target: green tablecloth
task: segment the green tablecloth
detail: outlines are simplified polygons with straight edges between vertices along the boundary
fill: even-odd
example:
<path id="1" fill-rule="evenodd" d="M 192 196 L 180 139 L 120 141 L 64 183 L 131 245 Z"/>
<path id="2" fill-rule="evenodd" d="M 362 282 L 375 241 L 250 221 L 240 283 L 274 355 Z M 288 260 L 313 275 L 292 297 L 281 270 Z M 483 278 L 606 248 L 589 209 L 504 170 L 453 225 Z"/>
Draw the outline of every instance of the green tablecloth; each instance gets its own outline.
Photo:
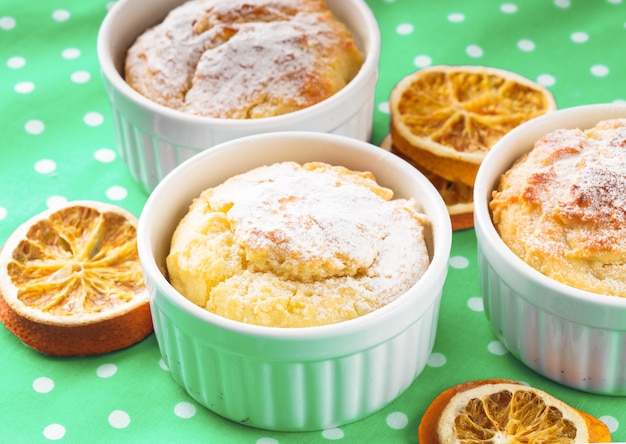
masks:
<path id="1" fill-rule="evenodd" d="M 483 311 L 477 274 L 475 236 L 473 229 L 454 234 L 449 276 L 445 285 L 437 339 L 428 366 L 408 390 L 393 403 L 364 420 L 335 429 L 303 434 L 265 432 L 229 422 L 200 407 L 174 383 L 160 357 L 154 336 L 126 350 L 92 358 L 56 359 L 45 357 L 24 346 L 0 325 L 0 442 L 199 442 L 275 444 L 293 442 L 323 443 L 336 442 L 417 443 L 416 429 L 426 406 L 440 392 L 453 384 L 472 379 L 500 377 L 522 380 L 606 421 L 616 441 L 626 441 L 626 398 L 590 395 L 560 386 L 534 373 L 507 353 L 491 331 Z M 56 0 L 38 1 L 2 0 L 0 14 L 0 243 L 29 216 L 65 200 L 88 199 L 112 202 L 139 214 L 147 196 L 132 180 L 117 152 L 108 102 L 101 82 L 96 52 L 96 35 L 110 4 L 104 0 Z M 509 69 L 544 84 L 553 92 L 560 107 L 626 100 L 626 3 L 622 0 L 448 0 L 442 1 L 392 0 L 367 0 L 379 21 L 382 34 L 382 50 L 374 120 L 373 144 L 387 135 L 389 120 L 387 101 L 392 86 L 411 71 L 432 64 L 480 64 Z"/>

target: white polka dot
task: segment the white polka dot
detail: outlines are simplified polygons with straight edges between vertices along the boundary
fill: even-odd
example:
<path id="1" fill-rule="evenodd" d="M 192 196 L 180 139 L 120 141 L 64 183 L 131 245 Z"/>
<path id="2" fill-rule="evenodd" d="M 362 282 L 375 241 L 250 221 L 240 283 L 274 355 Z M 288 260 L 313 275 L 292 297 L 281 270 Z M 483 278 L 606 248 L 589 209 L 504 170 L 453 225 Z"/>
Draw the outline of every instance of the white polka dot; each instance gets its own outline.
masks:
<path id="1" fill-rule="evenodd" d="M 84 123 L 92 127 L 101 125 L 104 120 L 103 115 L 97 112 L 90 112 L 84 115 L 83 119 Z"/>
<path id="2" fill-rule="evenodd" d="M 47 377 L 39 377 L 33 381 L 33 388 L 36 392 L 41 393 L 48 393 L 54 389 L 54 381 Z"/>
<path id="3" fill-rule="evenodd" d="M 542 74 L 538 76 L 537 81 L 539 84 L 547 87 L 552 86 L 556 83 L 556 79 L 552 75 L 548 74 Z"/>
<path id="4" fill-rule="evenodd" d="M 44 428 L 43 433 L 44 437 L 49 440 L 58 440 L 64 437 L 66 432 L 65 427 L 59 424 L 50 424 Z"/>
<path id="5" fill-rule="evenodd" d="M 10 57 L 7 61 L 7 66 L 11 69 L 19 69 L 25 66 L 26 62 L 25 58 L 24 58 L 20 56 L 12 56 L 14 57 Z"/>
<path id="6" fill-rule="evenodd" d="M 96 371 L 97 376 L 101 378 L 108 378 L 114 376 L 117 371 L 117 366 L 114 364 L 108 363 L 99 366 Z"/>
<path id="7" fill-rule="evenodd" d="M 450 266 L 456 269 L 463 269 L 468 267 L 469 265 L 469 261 L 466 257 L 460 256 L 454 256 L 449 259 L 449 262 Z"/>
<path id="8" fill-rule="evenodd" d="M 520 50 L 527 52 L 533 51 L 535 48 L 535 43 L 530 40 L 526 39 L 519 40 L 517 45 Z"/>
<path id="9" fill-rule="evenodd" d="M 466 49 L 466 54 L 471 57 L 473 58 L 477 58 L 482 57 L 484 52 L 482 48 L 476 45 L 469 45 Z"/>
<path id="10" fill-rule="evenodd" d="M 72 82 L 79 84 L 87 83 L 90 79 L 90 73 L 86 71 L 78 71 L 73 73 L 72 73 L 70 79 L 71 77 Z"/>
<path id="11" fill-rule="evenodd" d="M 404 24 L 399 24 L 396 28 L 396 30 L 397 34 L 402 35 L 407 35 L 412 33 L 414 29 L 414 25 L 407 23 L 402 23 Z"/>
<path id="12" fill-rule="evenodd" d="M 53 160 L 47 159 L 42 159 L 38 161 L 37 161 L 34 166 L 35 171 L 40 174 L 49 174 L 55 171 L 57 166 L 55 162 Z"/>
<path id="13" fill-rule="evenodd" d="M 35 84 L 31 82 L 27 81 L 23 81 L 16 84 L 14 87 L 15 92 L 21 94 L 27 94 L 31 92 L 35 89 Z"/>
<path id="14" fill-rule="evenodd" d="M 518 8 L 517 5 L 510 3 L 506 3 L 502 5 L 501 4 L 500 11 L 504 13 L 509 14 L 517 12 Z"/>
<path id="15" fill-rule="evenodd" d="M 98 161 L 104 163 L 109 163 L 115 160 L 116 156 L 116 154 L 114 150 L 107 148 L 102 148 L 97 150 L 94 154 L 94 158 Z"/>
<path id="16" fill-rule="evenodd" d="M 603 77 L 609 74 L 609 68 L 603 65 L 593 65 L 590 70 L 593 75 L 597 77 Z"/>
<path id="17" fill-rule="evenodd" d="M 626 104 L 626 99 L 617 99 L 613 101 L 613 103 L 618 104 Z"/>
<path id="18" fill-rule="evenodd" d="M 560 8 L 569 8 L 570 6 L 570 0 L 554 0 L 555 7 L 556 6 Z"/>
<path id="19" fill-rule="evenodd" d="M 427 361 L 427 365 L 430 367 L 438 368 L 443 366 L 447 363 L 447 359 L 444 354 L 438 353 L 431 353 Z"/>
<path id="20" fill-rule="evenodd" d="M 469 308 L 473 311 L 478 312 L 483 312 L 484 310 L 484 303 L 482 297 L 473 297 L 468 300 L 467 304 Z"/>
<path id="21" fill-rule="evenodd" d="M 452 13 L 447 16 L 448 21 L 455 23 L 463 22 L 465 20 L 465 16 L 463 14 L 459 13 Z"/>
<path id="22" fill-rule="evenodd" d="M 128 194 L 127 190 L 124 187 L 120 186 L 113 186 L 106 190 L 106 195 L 110 200 L 117 201 L 122 200 L 126 198 Z"/>
<path id="23" fill-rule="evenodd" d="M 615 417 L 607 415 L 603 416 L 602 415 L 599 419 L 604 422 L 609 429 L 610 432 L 613 433 L 619 428 L 619 422 Z"/>
<path id="24" fill-rule="evenodd" d="M 621 4 L 622 2 L 622 0 L 608 0 L 608 3 L 617 4 Z"/>
<path id="25" fill-rule="evenodd" d="M 0 17 L 0 29 L 6 30 L 10 30 L 12 29 L 16 26 L 16 22 L 14 18 L 13 17 L 3 16 L 5 17 Z"/>
<path id="26" fill-rule="evenodd" d="M 322 437 L 326 439 L 333 440 L 338 440 L 343 438 L 344 437 L 344 433 L 341 429 L 337 428 L 330 428 L 332 429 L 327 429 L 322 431 Z"/>
<path id="27" fill-rule="evenodd" d="M 177 416 L 181 418 L 186 419 L 193 417 L 196 413 L 196 407 L 192 404 L 188 402 L 179 402 L 174 408 L 174 412 Z"/>
<path id="28" fill-rule="evenodd" d="M 159 361 L 159 365 L 163 370 L 168 371 L 169 371 L 169 367 L 168 366 L 163 359 L 160 359 Z"/>
<path id="29" fill-rule="evenodd" d="M 265 437 L 259 439 L 254 443 L 257 444 L 279 444 L 279 441 L 273 438 Z"/>
<path id="30" fill-rule="evenodd" d="M 26 121 L 25 127 L 24 127 L 27 133 L 34 135 L 36 135 L 40 134 L 44 131 L 45 127 L 44 123 L 39 120 L 31 120 L 27 122 Z"/>
<path id="31" fill-rule="evenodd" d="M 52 14 L 52 18 L 56 21 L 61 22 L 68 20 L 70 17 L 70 12 L 66 10 L 60 9 L 59 10 L 55 10 Z"/>
<path id="32" fill-rule="evenodd" d="M 401 412 L 394 412 L 387 415 L 386 420 L 387 425 L 391 428 L 397 430 L 405 429 L 408 424 L 408 418 L 406 414 Z"/>
<path id="33" fill-rule="evenodd" d="M 506 348 L 502 342 L 498 341 L 493 341 L 488 344 L 488 348 L 489 352 L 495 355 L 505 355 L 507 352 Z"/>
<path id="34" fill-rule="evenodd" d="M 46 206 L 51 209 L 53 208 L 57 208 L 67 203 L 67 198 L 63 196 L 53 195 L 55 196 L 50 196 L 46 201 Z"/>
<path id="35" fill-rule="evenodd" d="M 5 219 L 8 213 L 8 210 L 7 212 L 6 208 L 0 206 L 0 220 L 1 220 Z"/>
<path id="36" fill-rule="evenodd" d="M 578 43 L 583 43 L 587 41 L 588 41 L 589 37 L 587 33 L 583 32 L 573 32 L 570 37 L 573 42 Z"/>
<path id="37" fill-rule="evenodd" d="M 75 48 L 67 48 L 62 51 L 62 57 L 65 59 L 75 59 L 81 56 L 81 52 L 79 49 Z"/>
<path id="38" fill-rule="evenodd" d="M 117 429 L 127 428 L 130 423 L 130 416 L 125 411 L 121 410 L 112 411 L 108 417 L 108 421 L 111 426 Z"/>
<path id="39" fill-rule="evenodd" d="M 378 107 L 378 110 L 383 113 L 386 114 L 390 114 L 389 102 L 385 101 L 386 102 L 381 102 Z"/>
<path id="40" fill-rule="evenodd" d="M 413 62 L 415 66 L 419 68 L 423 68 L 431 65 L 432 64 L 432 60 L 430 56 L 426 55 L 419 55 L 414 58 Z"/>

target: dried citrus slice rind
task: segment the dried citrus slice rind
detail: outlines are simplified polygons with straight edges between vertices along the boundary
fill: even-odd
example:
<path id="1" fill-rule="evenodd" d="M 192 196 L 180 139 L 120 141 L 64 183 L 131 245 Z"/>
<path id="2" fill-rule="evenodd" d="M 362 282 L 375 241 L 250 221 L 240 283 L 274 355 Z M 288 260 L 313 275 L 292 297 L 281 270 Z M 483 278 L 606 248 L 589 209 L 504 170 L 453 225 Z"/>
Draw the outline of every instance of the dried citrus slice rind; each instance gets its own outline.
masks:
<path id="1" fill-rule="evenodd" d="M 453 232 L 474 227 L 473 218 L 473 187 L 461 182 L 453 182 L 435 174 L 416 164 L 395 148 L 391 136 L 387 135 L 380 143 L 380 147 L 395 154 L 410 163 L 420 171 L 435 187 L 443 199 L 451 219 Z"/>
<path id="2" fill-rule="evenodd" d="M 600 420 L 574 408 L 544 391 L 514 381 L 492 379 L 494 380 L 474 381 L 457 385 L 443 392 L 429 406 L 422 419 L 418 431 L 420 441 L 434 444 L 453 443 L 519 443 L 540 442 L 560 444 L 597 442 L 611 442 L 610 433 L 607 426 Z"/>
<path id="3" fill-rule="evenodd" d="M 57 356 L 94 355 L 121 349 L 140 341 L 153 331 L 147 292 L 137 252 L 136 237 L 137 218 L 131 213 L 115 205 L 92 201 L 74 201 L 38 214 L 25 222 L 10 235 L 0 251 L 0 319 L 11 332 L 27 345 L 45 354 Z"/>
<path id="4" fill-rule="evenodd" d="M 390 95 L 391 132 L 394 143 L 398 150 L 428 170 L 453 182 L 460 181 L 472 186 L 479 166 L 487 152 L 501 137 L 520 124 L 556 108 L 554 97 L 546 88 L 515 73 L 496 68 L 477 66 L 452 66 L 442 65 L 421 69 L 405 77 L 395 86 Z"/>

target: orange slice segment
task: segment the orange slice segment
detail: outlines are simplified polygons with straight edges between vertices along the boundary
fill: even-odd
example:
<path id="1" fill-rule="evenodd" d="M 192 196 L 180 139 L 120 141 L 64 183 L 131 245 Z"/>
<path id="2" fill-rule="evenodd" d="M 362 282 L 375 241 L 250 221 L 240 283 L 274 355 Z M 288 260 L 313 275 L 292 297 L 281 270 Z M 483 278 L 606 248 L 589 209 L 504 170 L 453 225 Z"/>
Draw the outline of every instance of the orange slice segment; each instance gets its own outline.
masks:
<path id="1" fill-rule="evenodd" d="M 0 251 L 0 319 L 11 332 L 27 345 L 45 354 L 57 356 L 91 355 L 104 353 L 123 348 L 140 341 L 152 332 L 152 324 L 147 293 L 138 257 L 136 242 L 137 218 L 131 213 L 114 205 L 92 201 L 74 201 L 57 208 L 44 211 L 25 222 L 12 233 Z"/>
<path id="2" fill-rule="evenodd" d="M 559 444 L 612 442 L 608 428 L 601 420 L 574 408 L 545 392 L 512 380 L 493 379 L 460 384 L 443 392 L 430 404 L 421 421 L 418 430 L 419 442 L 433 444 L 462 443 L 484 444 L 491 443 L 552 443 Z"/>
<path id="3" fill-rule="evenodd" d="M 473 218 L 473 187 L 461 182 L 452 182 L 427 170 L 414 162 L 402 153 L 398 151 L 394 145 L 390 135 L 388 135 L 380 142 L 380 147 L 395 154 L 410 163 L 424 175 L 435 187 L 443 199 L 451 219 L 452 227 L 453 231 L 464 230 L 474 227 Z"/>
<path id="4" fill-rule="evenodd" d="M 398 150 L 430 171 L 450 181 L 460 181 L 472 186 L 479 166 L 489 149 L 505 134 L 522 123 L 556 108 L 556 103 L 551 93 L 544 87 L 512 72 L 495 68 L 476 66 L 435 66 L 422 69 L 402 79 L 393 89 L 390 96 L 391 132 L 394 143 Z"/>

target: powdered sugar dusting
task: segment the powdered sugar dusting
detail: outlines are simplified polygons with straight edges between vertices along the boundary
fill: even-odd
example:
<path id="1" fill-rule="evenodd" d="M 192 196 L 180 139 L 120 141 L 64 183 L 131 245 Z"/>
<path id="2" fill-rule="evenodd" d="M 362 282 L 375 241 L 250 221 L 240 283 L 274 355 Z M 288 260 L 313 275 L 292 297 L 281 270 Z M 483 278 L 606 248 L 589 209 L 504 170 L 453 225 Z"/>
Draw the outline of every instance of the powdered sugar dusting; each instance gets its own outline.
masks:
<path id="1" fill-rule="evenodd" d="M 225 44 L 204 52 L 197 65 L 193 84 L 187 92 L 185 109 L 200 113 L 208 107 L 214 109 L 211 113 L 226 114 L 232 109 L 242 108 L 244 103 L 253 103 L 262 104 L 273 97 L 292 97 L 296 104 L 304 105 L 301 91 L 307 80 L 307 71 L 315 62 L 314 54 L 300 50 L 306 43 L 305 31 L 297 26 L 288 25 L 283 23 L 270 22 L 266 23 L 253 24 L 241 29 Z"/>
<path id="2" fill-rule="evenodd" d="M 423 229 L 413 203 L 405 200 L 388 201 L 333 169 L 306 169 L 295 163 L 286 162 L 260 168 L 230 179 L 212 191 L 209 200 L 212 208 L 228 208 L 227 215 L 237 240 L 245 246 L 255 271 L 270 271 L 291 279 L 301 279 L 303 266 L 309 279 L 323 279 L 331 277 L 358 276 L 372 280 L 372 284 L 388 281 L 387 286 L 397 285 L 400 277 L 405 273 L 408 281 L 401 285 L 404 289 L 413 284 L 426 268 L 428 261 L 423 239 Z M 263 261 L 254 262 L 257 252 L 262 252 Z"/>
<path id="3" fill-rule="evenodd" d="M 600 121 L 595 127 L 588 129 L 557 130 L 541 138 L 530 153 L 513 166 L 502 178 L 499 191 L 495 192 L 490 204 L 494 222 L 503 240 L 521 258 L 544 274 L 569 285 L 602 294 L 626 296 L 626 259 L 624 247 L 626 243 L 626 118 Z"/>
<path id="4" fill-rule="evenodd" d="M 543 137 L 529 155 L 522 169 L 527 181 L 524 196 L 530 202 L 542 206 L 544 214 L 556 216 L 561 219 L 584 223 L 621 225 L 626 221 L 626 127 L 612 128 L 614 134 L 609 137 L 598 137 L 598 129 L 584 132 L 580 130 L 558 130 Z"/>
<path id="5" fill-rule="evenodd" d="M 161 104 L 193 114 L 229 118 L 250 118 L 281 114 L 309 106 L 326 98 L 347 84 L 359 69 L 363 59 L 347 29 L 333 18 L 322 2 L 309 0 L 192 0 L 173 10 L 162 23 L 144 33 L 129 50 L 126 63 L 126 80 L 138 91 Z"/>
<path id="6" fill-rule="evenodd" d="M 195 200 L 173 234 L 170 252 L 166 260 L 170 281 L 175 288 L 196 304 L 216 314 L 242 322 L 277 327 L 305 327 L 345 321 L 374 311 L 399 297 L 416 284 L 431 263 L 425 237 L 428 218 L 418 211 L 416 203 L 409 199 L 393 199 L 393 191 L 379 185 L 371 173 L 354 171 L 320 162 L 305 163 L 283 162 L 257 168 L 227 180 L 220 185 L 206 190 Z"/>
<path id="7" fill-rule="evenodd" d="M 570 186 L 569 200 L 562 202 L 561 206 L 564 214 L 571 218 L 575 218 L 585 222 L 593 222 L 601 224 L 609 223 L 618 226 L 623 224 L 626 220 L 626 181 L 624 165 L 614 164 L 603 164 L 599 163 L 588 167 L 578 175 L 578 180 Z"/>

